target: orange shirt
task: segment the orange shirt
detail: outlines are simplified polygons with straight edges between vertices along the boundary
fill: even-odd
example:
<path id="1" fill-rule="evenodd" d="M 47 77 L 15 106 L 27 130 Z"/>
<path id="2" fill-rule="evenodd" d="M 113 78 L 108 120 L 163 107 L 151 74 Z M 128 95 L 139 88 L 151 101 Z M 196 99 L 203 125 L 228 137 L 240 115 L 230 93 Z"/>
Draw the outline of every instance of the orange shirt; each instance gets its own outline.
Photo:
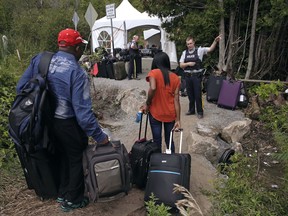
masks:
<path id="1" fill-rule="evenodd" d="M 171 122 L 175 120 L 176 118 L 176 112 L 174 102 L 174 97 L 176 88 L 180 86 L 180 81 L 179 77 L 175 74 L 173 73 L 169 73 L 170 83 L 170 85 L 165 86 L 164 79 L 162 73 L 160 69 L 154 69 L 149 72 L 146 78 L 146 79 L 149 83 L 149 77 L 154 77 L 156 81 L 156 91 L 151 103 L 149 110 L 153 117 L 159 121 L 164 122 Z"/>

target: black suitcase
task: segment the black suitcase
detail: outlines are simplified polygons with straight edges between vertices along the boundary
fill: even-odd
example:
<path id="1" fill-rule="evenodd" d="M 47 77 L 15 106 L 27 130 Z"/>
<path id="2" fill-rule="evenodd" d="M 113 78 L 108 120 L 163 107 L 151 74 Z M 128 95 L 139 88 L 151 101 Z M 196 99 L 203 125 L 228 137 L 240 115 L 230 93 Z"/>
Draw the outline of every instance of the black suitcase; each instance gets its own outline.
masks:
<path id="1" fill-rule="evenodd" d="M 58 170 L 59 164 L 56 156 L 50 153 L 46 150 L 39 150 L 35 153 L 31 154 L 26 153 L 24 149 L 16 145 L 15 144 L 16 151 L 18 155 L 24 174 L 28 188 L 29 189 L 33 189 L 38 197 L 42 200 L 50 199 L 51 198 L 55 199 L 58 195 L 59 183 L 60 182 L 59 177 Z"/>
<path id="2" fill-rule="evenodd" d="M 189 190 L 190 186 L 191 158 L 190 154 L 181 154 L 182 140 L 183 132 L 181 128 L 180 133 L 180 148 L 179 153 L 170 154 L 171 152 L 171 146 L 167 151 L 166 149 L 166 154 L 156 153 L 152 154 L 149 167 L 148 176 L 144 199 L 147 202 L 152 194 L 157 198 L 156 203 L 167 205 L 175 209 L 176 207 L 175 203 L 179 200 L 183 199 L 184 195 L 180 193 L 173 193 L 174 183 L 182 186 Z M 170 141 L 170 146 L 172 140 L 173 132 L 171 130 Z"/>
<path id="3" fill-rule="evenodd" d="M 139 139 L 134 143 L 130 152 L 129 153 L 133 176 L 133 184 L 135 184 L 138 188 L 143 189 L 146 185 L 148 169 L 150 158 L 153 153 L 161 153 L 161 149 L 159 147 L 157 143 L 153 142 L 153 140 L 147 140 L 146 136 L 147 134 L 148 116 L 147 114 L 144 134 L 144 138 L 141 139 L 142 120 L 143 116 L 143 114 L 141 117 L 139 131 Z"/>
<path id="4" fill-rule="evenodd" d="M 206 98 L 208 102 L 217 103 L 219 95 L 223 80 L 227 79 L 226 78 L 225 76 L 218 76 L 210 75 L 207 81 L 206 92 Z"/>
<path id="5" fill-rule="evenodd" d="M 106 67 L 106 61 L 104 61 L 97 63 L 98 65 L 98 74 L 95 76 L 99 77 L 106 78 L 108 77 Z"/>
<path id="6" fill-rule="evenodd" d="M 107 77 L 111 79 L 115 79 L 114 70 L 113 65 L 113 61 L 109 60 L 108 61 L 106 64 Z"/>

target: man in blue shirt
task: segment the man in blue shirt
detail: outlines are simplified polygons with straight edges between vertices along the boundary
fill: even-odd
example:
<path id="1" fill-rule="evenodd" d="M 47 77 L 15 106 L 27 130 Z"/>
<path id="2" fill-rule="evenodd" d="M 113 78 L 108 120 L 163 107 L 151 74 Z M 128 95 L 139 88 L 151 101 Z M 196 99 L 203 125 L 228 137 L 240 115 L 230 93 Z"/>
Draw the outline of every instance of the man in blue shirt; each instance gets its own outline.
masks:
<path id="1" fill-rule="evenodd" d="M 90 94 L 90 86 L 88 76 L 78 63 L 78 61 L 82 55 L 85 46 L 88 42 L 83 39 L 78 31 L 71 29 L 65 29 L 60 32 L 58 36 L 58 43 L 59 51 L 55 53 L 51 61 L 47 78 L 49 91 L 55 103 L 55 111 L 52 130 L 55 141 L 55 147 L 59 153 L 60 157 L 60 179 L 59 196 L 56 200 L 60 202 L 62 210 L 67 211 L 77 208 L 85 207 L 89 201 L 84 195 L 84 182 L 82 162 L 82 155 L 88 143 L 88 136 L 91 136 L 96 142 L 101 144 L 108 143 L 108 137 L 100 127 L 96 118 L 92 110 L 92 104 Z M 16 89 L 19 93 L 27 81 L 31 79 L 38 71 L 38 65 L 42 54 L 38 54 L 32 59 L 30 64 L 19 81 Z"/>

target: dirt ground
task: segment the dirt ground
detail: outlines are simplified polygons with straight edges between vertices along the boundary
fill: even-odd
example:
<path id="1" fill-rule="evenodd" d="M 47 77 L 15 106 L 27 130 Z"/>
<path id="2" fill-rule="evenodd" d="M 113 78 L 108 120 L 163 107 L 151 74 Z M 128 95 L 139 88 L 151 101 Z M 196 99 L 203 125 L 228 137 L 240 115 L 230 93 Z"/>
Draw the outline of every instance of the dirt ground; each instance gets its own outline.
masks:
<path id="1" fill-rule="evenodd" d="M 12 180 L 4 176 L 1 181 L 1 198 L 0 215 L 4 216 L 13 215 L 31 215 L 52 216 L 56 215 L 99 216 L 145 216 L 144 197 L 144 192 L 136 188 L 132 188 L 128 195 L 114 201 L 99 203 L 90 203 L 85 209 L 78 209 L 68 213 L 64 213 L 60 210 L 59 205 L 53 200 L 41 201 L 35 196 L 34 192 L 27 189 L 23 177 L 19 177 Z M 184 128 L 183 152 L 187 151 L 189 145 L 185 141 L 185 137 L 189 136 L 189 131 L 194 131 L 197 121 L 214 121 L 220 124 L 227 124 L 230 122 L 244 118 L 243 112 L 239 110 L 234 111 L 224 110 L 213 104 L 210 104 L 204 101 L 204 119 L 198 120 L 196 116 L 184 116 L 188 106 L 188 97 L 181 97 L 181 110 L 182 128 Z M 109 125 L 113 134 L 122 140 L 129 152 L 138 135 L 139 124 L 135 122 L 135 115 L 126 115 L 116 110 L 112 110 L 108 116 L 105 112 L 99 121 L 102 125 Z M 211 183 L 215 177 L 213 173 L 207 171 L 206 167 L 201 163 L 202 159 L 198 155 L 193 155 L 192 158 L 191 186 L 190 191 L 197 201 L 203 212 L 207 215 L 211 207 L 210 199 L 201 193 L 202 189 L 211 188 Z M 253 128 L 253 136 L 246 138 L 243 142 L 245 145 L 246 153 L 253 152 L 260 142 L 263 149 L 268 152 L 273 151 L 273 146 L 268 131 L 263 131 L 262 126 L 256 124 Z M 144 80 L 145 74 L 140 74 L 141 80 L 126 80 L 118 81 L 100 78 L 95 78 L 95 85 L 119 86 L 119 88 L 140 88 L 146 90 L 148 89 L 148 83 Z M 261 139 L 256 135 L 261 132 Z M 148 129 L 148 137 L 151 135 Z M 21 170 L 15 170 L 15 172 L 21 172 Z M 227 119 L 222 117 L 227 115 Z M 266 148 L 267 145 L 271 147 Z"/>

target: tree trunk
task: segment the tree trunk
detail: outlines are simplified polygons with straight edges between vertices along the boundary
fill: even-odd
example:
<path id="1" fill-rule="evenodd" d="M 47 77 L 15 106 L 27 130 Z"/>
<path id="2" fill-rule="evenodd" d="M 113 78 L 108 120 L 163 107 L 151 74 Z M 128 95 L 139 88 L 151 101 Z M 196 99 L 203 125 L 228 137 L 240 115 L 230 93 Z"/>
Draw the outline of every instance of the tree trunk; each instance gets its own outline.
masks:
<path id="1" fill-rule="evenodd" d="M 245 78 L 245 79 L 249 79 L 253 66 L 254 56 L 253 58 L 254 52 L 254 46 L 256 30 L 256 26 L 257 16 L 258 10 L 259 0 L 255 0 L 254 5 L 253 15 L 252 22 L 251 34 L 249 50 L 248 64 L 246 73 Z"/>
<path id="2" fill-rule="evenodd" d="M 243 43 L 243 51 L 242 58 L 238 67 L 237 73 L 238 75 L 242 67 L 242 65 L 245 59 L 246 53 L 246 44 L 248 40 L 249 23 L 250 23 L 250 14 L 252 6 L 252 0 L 250 3 L 248 16 L 247 18 L 247 22 L 246 26 L 245 35 Z M 241 21 L 242 20 L 238 21 L 241 22 Z"/>
<path id="3" fill-rule="evenodd" d="M 228 51 L 226 64 L 224 68 L 225 68 L 225 71 L 229 72 L 229 74 L 233 79 L 234 77 L 234 71 L 232 69 L 232 58 L 234 51 L 233 46 L 234 40 L 234 36 L 235 18 L 235 11 L 233 10 L 232 9 L 230 13 L 229 26 L 229 30 L 228 45 Z"/>
<path id="4" fill-rule="evenodd" d="M 219 42 L 219 56 L 218 67 L 219 71 L 222 71 L 225 64 L 225 33 L 225 29 L 224 16 L 222 16 L 220 20 L 219 29 L 222 36 L 220 41 Z M 224 5 L 223 0 L 219 0 L 219 4 L 220 10 L 224 10 Z"/>

